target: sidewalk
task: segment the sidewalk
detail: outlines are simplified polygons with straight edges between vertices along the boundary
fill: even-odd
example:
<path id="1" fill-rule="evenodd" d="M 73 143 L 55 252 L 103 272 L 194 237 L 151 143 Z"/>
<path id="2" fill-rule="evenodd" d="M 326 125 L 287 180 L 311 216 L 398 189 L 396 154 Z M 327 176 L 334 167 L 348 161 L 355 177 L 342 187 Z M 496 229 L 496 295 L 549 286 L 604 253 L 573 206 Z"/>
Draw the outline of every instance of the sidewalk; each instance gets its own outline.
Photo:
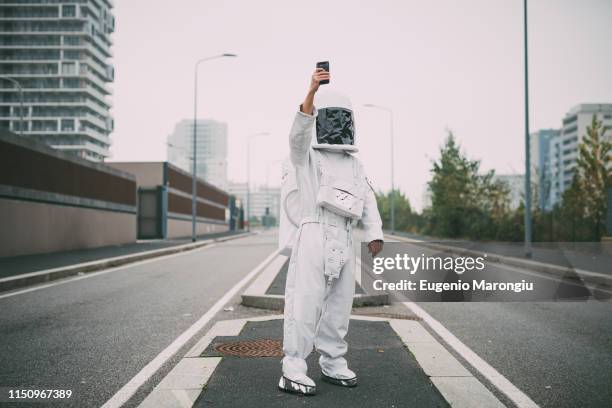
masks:
<path id="1" fill-rule="evenodd" d="M 253 340 L 272 340 L 277 347 L 275 351 L 281 353 L 282 331 L 282 320 L 248 322 L 237 337 L 216 337 L 203 353 L 202 357 L 223 357 L 194 407 L 304 407 L 444 407 L 449 406 L 407 350 L 388 322 L 380 321 L 351 320 L 349 333 L 347 337 L 350 347 L 347 357 L 350 367 L 359 374 L 359 385 L 354 388 L 343 388 L 319 380 L 318 353 L 313 353 L 308 357 L 309 375 L 317 384 L 317 395 L 310 397 L 302 397 L 282 392 L 276 386 L 280 376 L 280 356 L 266 357 L 243 357 L 224 354 L 217 351 L 229 343 Z M 243 354 L 249 350 L 245 346 Z"/>
<path id="2" fill-rule="evenodd" d="M 138 408 L 237 407 L 388 407 L 428 407 L 503 408 L 505 404 L 444 347 L 423 325 L 420 319 L 402 304 L 398 303 L 390 306 L 353 309 L 347 339 L 349 347 L 346 357 L 350 367 L 358 374 L 359 382 L 355 388 L 344 388 L 321 381 L 317 352 L 313 351 L 308 358 L 308 374 L 317 384 L 316 395 L 307 397 L 283 392 L 277 387 L 281 374 L 283 315 L 258 315 L 228 320 L 218 320 L 184 356 L 138 406 Z M 251 314 L 256 310 L 237 306 L 238 314 Z"/>
<path id="3" fill-rule="evenodd" d="M 191 238 L 181 238 L 181 239 L 141 241 L 129 244 L 59 252 L 43 254 L 28 255 L 0 258 L 0 278 L 42 270 L 55 268 L 114 257 L 133 254 L 141 252 L 170 247 L 185 244 L 191 242 Z M 213 234 L 203 235 L 197 238 L 200 240 L 230 236 L 243 231 L 232 231 Z"/>
<path id="4" fill-rule="evenodd" d="M 539 262 L 566 268 L 589 271 L 612 276 L 612 243 L 607 242 L 532 242 L 532 258 L 525 258 L 523 242 L 504 242 L 457 240 L 430 237 L 397 231 L 392 235 L 389 230 L 384 232 L 390 237 L 406 238 L 427 243 L 432 243 L 469 250 L 520 259 Z"/>

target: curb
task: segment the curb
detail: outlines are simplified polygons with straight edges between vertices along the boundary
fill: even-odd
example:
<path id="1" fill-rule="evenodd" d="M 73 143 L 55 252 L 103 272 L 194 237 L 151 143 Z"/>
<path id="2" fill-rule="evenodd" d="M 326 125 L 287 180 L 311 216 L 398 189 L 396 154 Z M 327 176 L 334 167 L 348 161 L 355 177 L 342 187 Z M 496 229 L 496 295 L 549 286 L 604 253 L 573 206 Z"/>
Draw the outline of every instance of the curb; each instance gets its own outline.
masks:
<path id="1" fill-rule="evenodd" d="M 280 311 L 284 311 L 284 296 L 280 295 L 242 295 L 242 305 L 250 307 Z M 368 294 L 355 294 L 353 298 L 353 307 L 358 307 L 379 306 L 388 305 L 391 303 L 388 294 L 366 295 Z"/>
<path id="2" fill-rule="evenodd" d="M 580 280 L 593 284 L 608 285 L 612 285 L 612 275 L 608 275 L 600 273 L 577 269 L 536 261 L 517 258 L 500 255 L 488 252 L 483 252 L 460 248 L 408 238 L 396 235 L 386 234 L 388 236 L 401 241 L 429 247 L 444 252 L 455 255 L 479 256 L 486 255 L 487 261 L 530 270 L 531 271 L 539 272 L 565 279 Z"/>
<path id="3" fill-rule="evenodd" d="M 249 232 L 224 237 L 209 239 L 193 243 L 173 246 L 172 247 L 140 252 L 139 253 L 109 258 L 56 268 L 32 272 L 4 278 L 0 279 L 0 292 L 2 292 L 47 282 L 83 273 L 88 273 L 149 259 L 191 250 L 206 246 L 211 244 L 246 237 L 255 233 Z"/>
<path id="4" fill-rule="evenodd" d="M 288 260 L 289 256 L 283 253 L 279 253 L 276 258 L 271 261 L 264 270 L 250 285 L 241 296 L 241 303 L 243 306 L 279 311 L 284 311 L 284 295 L 274 295 L 266 294 L 267 290 L 286 261 Z M 388 293 L 382 294 L 355 294 L 353 298 L 353 307 L 378 306 L 386 305 L 390 304 L 390 299 Z"/>

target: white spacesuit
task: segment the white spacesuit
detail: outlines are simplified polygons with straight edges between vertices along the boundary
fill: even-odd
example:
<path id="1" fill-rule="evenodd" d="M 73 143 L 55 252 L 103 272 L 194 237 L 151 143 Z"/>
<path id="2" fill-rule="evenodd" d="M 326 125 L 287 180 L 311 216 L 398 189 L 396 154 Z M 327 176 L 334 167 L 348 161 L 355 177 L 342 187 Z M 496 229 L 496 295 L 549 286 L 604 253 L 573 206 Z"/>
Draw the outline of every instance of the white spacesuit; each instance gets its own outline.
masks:
<path id="1" fill-rule="evenodd" d="M 346 96 L 332 91 L 322 91 L 315 96 L 313 115 L 297 111 L 289 137 L 291 166 L 284 164 L 281 211 L 280 245 L 292 247 L 285 290 L 284 333 L 282 371 L 279 387 L 284 390 L 301 394 L 314 394 L 316 387 L 314 381 L 308 377 L 305 359 L 315 347 L 320 354 L 319 362 L 323 380 L 342 386 L 356 386 L 358 377 L 348 367 L 344 356 L 347 351 L 347 344 L 344 338 L 347 333 L 355 286 L 355 258 L 352 233 L 353 225 L 360 219 L 365 230 L 365 242 L 383 240 L 382 225 L 374 193 L 358 159 L 349 153 L 356 152 L 353 113 L 350 102 Z M 316 121 L 316 132 L 312 131 Z"/>

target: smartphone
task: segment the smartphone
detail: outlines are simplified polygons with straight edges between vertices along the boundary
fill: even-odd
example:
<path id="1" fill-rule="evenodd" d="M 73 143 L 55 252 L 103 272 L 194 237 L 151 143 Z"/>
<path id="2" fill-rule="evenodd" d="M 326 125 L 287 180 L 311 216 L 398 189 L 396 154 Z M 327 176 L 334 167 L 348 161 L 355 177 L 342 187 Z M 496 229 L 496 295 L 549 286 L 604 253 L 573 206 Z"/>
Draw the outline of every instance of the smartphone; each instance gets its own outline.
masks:
<path id="1" fill-rule="evenodd" d="M 330 72 L 329 69 L 329 61 L 320 61 L 322 62 L 317 62 L 316 67 L 317 68 L 321 68 L 328 72 Z M 320 85 L 327 84 L 329 83 L 329 80 L 322 80 L 324 81 L 320 81 Z"/>

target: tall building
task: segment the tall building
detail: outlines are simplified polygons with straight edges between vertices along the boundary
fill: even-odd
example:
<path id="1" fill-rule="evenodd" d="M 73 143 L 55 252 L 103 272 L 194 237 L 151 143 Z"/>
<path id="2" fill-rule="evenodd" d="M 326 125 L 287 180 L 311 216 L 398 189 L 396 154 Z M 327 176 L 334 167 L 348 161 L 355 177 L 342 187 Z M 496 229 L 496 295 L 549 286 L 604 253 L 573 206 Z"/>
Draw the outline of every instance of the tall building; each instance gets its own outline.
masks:
<path id="1" fill-rule="evenodd" d="M 101 161 L 110 156 L 110 134 L 113 129 L 113 120 L 109 112 L 112 103 L 108 100 L 111 92 L 107 85 L 114 80 L 114 69 L 107 61 L 111 56 L 111 34 L 114 30 L 113 4 L 111 0 L 11 0 L 0 3 L 0 127 L 43 142 L 55 148 L 70 152 L 93 161 Z M 15 85 L 2 77 L 8 77 L 18 82 L 23 90 L 24 108 L 22 129 L 20 110 L 20 93 Z"/>
<path id="2" fill-rule="evenodd" d="M 196 167 L 197 176 L 223 190 L 227 190 L 227 156 L 228 152 L 227 123 L 212 120 L 197 120 L 197 156 Z M 169 162 L 187 171 L 192 173 L 193 141 L 193 120 L 186 119 L 177 123 L 173 132 L 167 139 L 167 154 Z"/>
<path id="3" fill-rule="evenodd" d="M 562 129 L 543 129 L 530 135 L 530 151 L 532 163 L 532 174 L 537 176 L 539 199 L 539 207 L 545 210 L 550 210 L 561 201 L 563 192 L 570 186 L 577 162 L 579 146 L 591 123 L 594 114 L 602 122 L 608 138 L 612 138 L 612 104 L 581 104 L 572 108 L 562 119 Z"/>
<path id="4" fill-rule="evenodd" d="M 578 147 L 583 138 L 586 134 L 587 128 L 591 123 L 593 115 L 603 122 L 603 127 L 607 129 L 607 135 L 611 138 L 612 122 L 612 104 L 581 104 L 574 107 L 563 117 L 561 133 L 559 137 L 551 139 L 549 148 L 550 160 L 549 166 L 550 170 L 550 208 L 561 200 L 563 192 L 570 186 L 577 162 L 578 154 Z"/>
<path id="5" fill-rule="evenodd" d="M 550 158 L 550 149 L 552 140 L 560 137 L 561 131 L 558 129 L 542 129 L 530 135 L 530 144 L 531 174 L 531 181 L 536 184 L 538 193 L 537 204 L 540 209 L 549 209 L 550 193 L 551 189 Z"/>
<path id="6" fill-rule="evenodd" d="M 266 185 L 259 185 L 255 186 L 251 183 L 251 191 L 249 195 L 251 201 L 250 210 L 250 216 L 255 217 L 261 221 L 263 216 L 268 215 L 273 217 L 278 222 L 280 214 L 280 188 Z M 247 196 L 247 182 L 229 182 L 227 191 L 232 195 L 236 196 L 242 202 L 246 217 L 248 203 Z"/>

